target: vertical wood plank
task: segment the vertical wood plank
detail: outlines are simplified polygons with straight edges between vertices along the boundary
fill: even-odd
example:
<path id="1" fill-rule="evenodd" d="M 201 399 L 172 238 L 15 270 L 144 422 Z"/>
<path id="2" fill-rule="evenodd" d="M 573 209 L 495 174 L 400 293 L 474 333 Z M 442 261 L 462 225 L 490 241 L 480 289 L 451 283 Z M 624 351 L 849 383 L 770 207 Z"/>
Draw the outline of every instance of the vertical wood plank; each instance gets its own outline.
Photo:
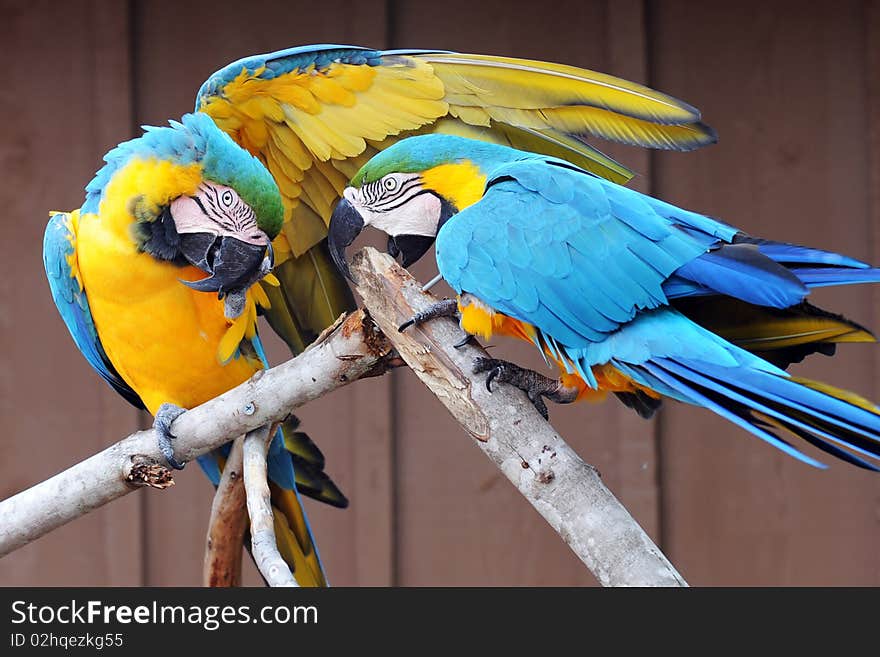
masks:
<path id="1" fill-rule="evenodd" d="M 106 385 L 79 354 L 51 299 L 42 264 L 42 237 L 50 209 L 74 209 L 83 203 L 83 188 L 100 164 L 101 155 L 129 133 L 131 115 L 126 3 L 82 0 L 68 3 L 8 1 L 0 3 L 0 40 L 16 57 L 7 70 L 7 83 L 0 92 L 0 170 L 4 183 L 0 188 L 5 238 L 0 245 L 0 338 L 6 346 L 0 358 L 0 410 L 4 437 L 0 497 L 5 498 L 94 453 L 137 427 L 138 413 Z M 0 560 L 0 581 L 5 585 L 141 585 L 141 515 L 139 495 L 135 493 L 73 523 Z"/>
<path id="2" fill-rule="evenodd" d="M 756 3 L 727 8 L 679 2 L 650 3 L 652 46 L 646 56 L 641 2 L 553 3 L 554 26 L 537 31 L 516 3 L 394 3 L 394 46 L 451 48 L 564 61 L 644 81 L 648 57 L 655 76 L 647 82 L 699 106 L 722 137 L 718 146 L 688 155 L 661 154 L 653 161 L 636 149 L 606 149 L 645 176 L 632 184 L 676 203 L 721 217 L 757 234 L 824 246 L 880 263 L 880 8 L 875 0 L 802 10 L 802 5 Z M 192 109 L 195 91 L 208 74 L 239 56 L 299 44 L 327 42 L 387 45 L 385 3 L 326 2 L 309 13 L 271 0 L 250 3 L 243 21 L 241 5 L 233 2 L 135 2 L 135 86 L 130 79 L 128 3 L 94 0 L 60 3 L 0 1 L 0 39 L 17 56 L 7 85 L 0 89 L 0 198 L 10 239 L 0 245 L 0 334 L 10 348 L 0 358 L 0 411 L 5 435 L 0 495 L 7 496 L 83 458 L 137 426 L 137 414 L 99 380 L 75 349 L 51 302 L 39 259 L 47 209 L 76 207 L 105 150 L 134 134 L 133 123 L 160 123 Z M 353 501 L 345 512 L 306 503 L 333 584 L 589 584 L 580 564 L 471 446 L 411 374 L 401 373 L 357 384 L 303 409 L 304 426 L 326 452 L 330 471 Z M 875 478 L 836 462 L 828 472 L 813 472 L 703 411 L 675 406 L 662 422 L 664 512 L 670 557 L 693 584 L 880 584 L 873 547 L 880 537 Z M 133 494 L 0 560 L 2 584 L 198 584 L 211 489 L 194 466 L 166 494 Z M 610 401 L 601 406 L 553 407 L 551 418 L 655 537 L 658 513 L 653 428 Z M 880 398 L 880 354 L 869 346 L 851 345 L 833 359 L 817 359 L 796 371 Z M 880 325 L 880 290 L 854 289 L 817 294 L 818 302 L 873 327 Z M 499 340 L 498 355 L 540 367 L 530 350 Z M 274 362 L 286 356 L 277 342 L 269 350 Z M 247 582 L 260 582 L 251 568 Z"/>
<path id="3" fill-rule="evenodd" d="M 696 153 L 658 155 L 654 167 L 655 190 L 665 200 L 714 215 L 761 236 L 820 246 L 867 260 L 873 229 L 868 215 L 865 89 L 867 76 L 876 77 L 877 70 L 865 70 L 863 2 L 804 6 L 795 2 L 722 4 L 718 3 L 653 2 L 653 84 L 702 108 L 706 120 L 720 131 L 720 144 Z M 667 552 L 691 584 L 878 584 L 876 547 L 880 534 L 876 476 L 835 461 L 828 471 L 813 470 L 706 412 L 671 404 L 662 419 L 664 515 Z M 818 356 L 793 371 L 870 395 L 878 373 L 875 345 L 849 345 L 832 360 Z M 872 290 L 866 285 L 817 291 L 813 302 L 867 324 L 871 319 Z"/>
<path id="4" fill-rule="evenodd" d="M 377 47 L 384 46 L 385 30 L 384 3 L 352 3 L 339 0 L 324 2 L 315 11 L 286 3 L 263 0 L 246 5 L 228 0 L 179 3 L 162 0 L 137 3 L 136 22 L 137 119 L 139 123 L 158 124 L 192 110 L 196 92 L 206 77 L 229 62 L 251 54 L 316 43 L 349 43 Z M 377 380 L 352 386 L 302 409 L 303 427 L 326 454 L 328 471 L 353 502 L 345 512 L 306 500 L 306 506 L 330 580 L 335 585 L 390 584 L 393 570 L 391 391 L 391 381 Z M 158 585 L 198 584 L 212 489 L 198 471 L 179 474 L 173 494 L 148 499 L 147 518 L 149 584 Z M 270 360 L 276 363 L 289 358 L 289 351 L 264 328 Z M 250 564 L 246 566 L 245 583 L 261 583 Z"/>
<path id="5" fill-rule="evenodd" d="M 655 542 L 660 539 L 660 511 L 657 469 L 658 463 L 656 421 L 647 422 L 627 409 L 619 408 L 615 414 L 618 451 L 615 459 L 619 475 L 619 483 L 614 492 Z M 607 40 L 607 72 L 632 81 L 648 84 L 648 49 L 645 28 L 645 9 L 643 0 L 613 0 L 607 3 L 606 31 L 609 36 Z M 651 151 L 610 145 L 605 150 L 613 157 L 617 158 L 637 174 L 628 186 L 643 193 L 651 193 Z M 616 400 L 608 400 L 609 404 L 617 404 Z"/>
<path id="6" fill-rule="evenodd" d="M 872 229 L 869 235 L 870 251 L 870 262 L 876 266 L 880 266 L 880 0 L 866 0 L 864 9 L 865 43 L 865 71 L 867 82 L 867 122 L 868 130 L 867 149 L 869 166 L 867 183 L 869 192 L 869 225 Z M 872 325 L 875 329 L 880 326 L 880 285 L 874 287 L 874 293 L 871 305 L 873 309 Z M 874 363 L 873 399 L 880 398 L 880 350 L 875 350 Z"/>
<path id="7" fill-rule="evenodd" d="M 477 453 L 453 420 L 409 372 L 400 372 L 397 411 L 400 495 L 398 502 L 400 583 L 410 585 L 555 585 L 590 584 L 595 582 L 566 546 L 492 466 Z M 477 3 L 455 0 L 443 3 L 417 2 L 400 3 L 396 16 L 394 47 L 431 47 L 559 61 L 638 78 L 645 75 L 645 62 L 639 3 L 611 3 L 555 2 L 552 6 L 552 24 L 537 30 L 535 20 L 524 20 L 524 13 L 535 13 L 534 8 L 518 10 L 506 2 L 494 1 Z M 658 526 L 654 478 L 652 423 L 641 422 L 614 399 L 598 405 L 583 404 L 551 407 L 551 422 L 587 460 L 598 467 L 609 487 L 627 501 L 638 520 L 652 531 Z M 532 347 L 498 338 L 493 354 L 545 371 L 545 365 Z M 648 163 L 633 149 L 620 149 L 613 154 L 646 173 Z M 437 269 L 428 257 L 413 270 L 423 281 L 431 277 Z"/>

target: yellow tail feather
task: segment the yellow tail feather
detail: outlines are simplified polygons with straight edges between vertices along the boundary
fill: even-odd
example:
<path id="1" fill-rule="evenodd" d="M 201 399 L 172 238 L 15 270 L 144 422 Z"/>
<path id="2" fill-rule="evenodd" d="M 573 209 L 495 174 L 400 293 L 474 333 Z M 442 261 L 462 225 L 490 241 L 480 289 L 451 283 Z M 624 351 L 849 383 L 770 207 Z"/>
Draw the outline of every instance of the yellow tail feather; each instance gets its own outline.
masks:
<path id="1" fill-rule="evenodd" d="M 294 491 L 286 490 L 270 483 L 277 546 L 282 557 L 291 568 L 299 585 L 306 587 L 323 587 L 328 585 L 319 559 L 300 503 Z"/>
<path id="2" fill-rule="evenodd" d="M 880 408 L 869 400 L 853 392 L 843 389 L 841 389 L 826 383 L 805 378 L 792 376 L 792 380 L 802 385 L 868 411 L 872 413 L 880 415 Z"/>
<path id="3" fill-rule="evenodd" d="M 784 309 L 779 309 L 753 305 L 728 296 L 675 299 L 671 304 L 692 320 L 739 346 L 754 352 L 768 352 L 814 344 L 876 342 L 876 338 L 866 329 L 842 316 L 833 314 L 807 303 Z"/>

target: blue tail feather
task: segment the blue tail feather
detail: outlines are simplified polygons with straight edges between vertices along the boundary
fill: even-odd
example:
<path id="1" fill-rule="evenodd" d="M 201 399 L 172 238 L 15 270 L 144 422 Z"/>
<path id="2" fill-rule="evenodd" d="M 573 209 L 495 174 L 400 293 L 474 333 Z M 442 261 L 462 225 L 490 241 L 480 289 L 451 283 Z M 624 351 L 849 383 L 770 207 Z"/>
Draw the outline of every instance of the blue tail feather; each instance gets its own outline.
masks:
<path id="1" fill-rule="evenodd" d="M 762 254 L 779 263 L 788 264 L 807 264 L 861 269 L 868 268 L 868 264 L 853 258 L 837 253 L 789 243 L 777 242 L 746 236 L 738 236 L 734 239 L 734 243 L 745 243 L 755 245 Z"/>
<path id="2" fill-rule="evenodd" d="M 813 435 L 809 431 L 781 420 L 776 419 L 782 428 L 797 436 L 821 450 L 833 456 L 858 467 L 875 472 L 880 472 L 880 467 L 839 447 L 831 442 Z"/>
<path id="3" fill-rule="evenodd" d="M 762 416 L 827 453 L 863 468 L 880 471 L 876 465 L 855 454 L 880 461 L 880 415 L 800 384 L 783 376 L 748 368 L 727 368 L 703 362 L 691 362 L 686 359 L 657 358 L 640 365 L 641 369 L 693 403 L 710 409 L 799 460 L 818 467 L 825 467 L 774 434 L 769 423 Z"/>
<path id="4" fill-rule="evenodd" d="M 840 254 L 802 246 L 738 236 L 733 244 L 709 251 L 680 268 L 663 284 L 663 289 L 669 299 L 720 294 L 741 299 L 750 303 L 781 308 L 789 307 L 801 301 L 811 288 L 880 282 L 880 268 L 873 268 L 863 262 Z"/>
<path id="5" fill-rule="evenodd" d="M 705 407 L 746 430 L 798 460 L 818 468 L 827 468 L 824 464 L 804 454 L 782 439 L 748 419 L 706 396 L 695 387 L 672 376 L 669 372 L 649 361 L 642 366 L 645 370 L 665 383 L 691 399 L 691 403 Z"/>
<path id="6" fill-rule="evenodd" d="M 697 365 L 702 372 L 696 370 L 694 364 L 670 361 L 665 363 L 670 370 L 728 396 L 732 399 L 764 414 L 841 444 L 866 456 L 880 459 L 880 433 L 872 433 L 871 429 L 854 425 L 860 418 L 876 424 L 880 417 L 865 410 L 806 387 L 790 379 L 762 372 L 745 370 L 738 372 L 734 378 L 727 372 L 725 378 L 718 378 L 718 368 L 701 364 Z M 827 423 L 849 434 L 849 441 L 823 428 Z M 812 425 L 790 415 L 793 410 L 811 417 Z M 748 396 L 749 392 L 759 395 L 758 399 Z"/>
<path id="7" fill-rule="evenodd" d="M 792 268 L 791 271 L 806 287 L 811 288 L 880 282 L 880 268 L 855 269 L 847 268 L 811 268 L 806 267 L 802 268 Z"/>

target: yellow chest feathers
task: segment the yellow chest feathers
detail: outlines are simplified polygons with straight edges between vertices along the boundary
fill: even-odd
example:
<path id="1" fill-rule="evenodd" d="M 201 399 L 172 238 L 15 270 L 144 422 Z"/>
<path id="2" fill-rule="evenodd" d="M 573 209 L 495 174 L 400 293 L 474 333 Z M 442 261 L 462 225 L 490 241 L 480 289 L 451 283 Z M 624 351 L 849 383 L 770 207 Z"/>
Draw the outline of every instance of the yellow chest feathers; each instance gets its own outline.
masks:
<path id="1" fill-rule="evenodd" d="M 179 281 L 203 279 L 206 274 L 193 266 L 180 267 L 139 251 L 133 232 L 137 213 L 161 207 L 180 194 L 194 192 L 201 178 L 198 165 L 183 167 L 156 160 L 134 161 L 117 173 L 106 189 L 97 214 L 85 213 L 80 216 L 77 229 L 76 250 L 78 270 L 101 341 L 108 356 L 121 375 L 150 407 L 161 401 L 170 401 L 185 406 L 200 403 L 243 381 L 261 366 L 244 358 L 232 358 L 242 338 L 255 336 L 257 302 L 269 303 L 257 285 L 248 292 L 244 313 L 232 322 L 225 317 L 223 302 L 214 294 L 191 290 Z"/>

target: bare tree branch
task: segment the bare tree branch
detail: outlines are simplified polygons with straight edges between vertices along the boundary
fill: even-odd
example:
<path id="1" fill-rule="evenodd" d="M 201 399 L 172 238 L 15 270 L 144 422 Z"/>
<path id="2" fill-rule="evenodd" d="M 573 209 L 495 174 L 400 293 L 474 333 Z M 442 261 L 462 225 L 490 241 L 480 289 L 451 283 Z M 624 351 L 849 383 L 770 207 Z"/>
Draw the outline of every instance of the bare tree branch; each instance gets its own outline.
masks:
<path id="1" fill-rule="evenodd" d="M 270 491 L 267 479 L 267 454 L 273 433 L 269 425 L 248 433 L 244 440 L 243 448 L 244 466 L 244 484 L 247 494 L 247 504 L 254 561 L 269 586 L 299 586 L 290 569 L 280 554 L 277 547 Z"/>
<path id="2" fill-rule="evenodd" d="M 209 587 L 234 587 L 241 585 L 243 540 L 248 526 L 245 489 L 243 479 L 243 459 L 242 448 L 244 436 L 235 439 L 223 467 L 221 478 L 213 499 L 206 544 L 203 572 L 203 584 Z"/>
<path id="3" fill-rule="evenodd" d="M 177 458 L 188 461 L 242 435 L 283 419 L 296 407 L 361 377 L 381 373 L 393 361 L 390 344 L 475 440 L 477 444 L 560 535 L 603 585 L 686 586 L 686 582 L 604 485 L 595 469 L 583 462 L 533 407 L 521 391 L 502 385 L 490 394 L 483 378 L 472 374 L 473 359 L 486 353 L 477 347 L 452 348 L 462 334 L 453 320 L 434 320 L 401 334 L 396 327 L 434 302 L 436 298 L 422 291 L 412 277 L 389 258 L 369 248 L 356 255 L 351 267 L 358 280 L 358 290 L 378 327 L 360 310 L 329 329 L 303 354 L 182 415 L 173 425 Z M 131 436 L 58 475 L 0 503 L 0 557 L 59 526 L 141 486 L 165 487 L 173 483 L 162 462 L 153 430 Z M 246 440 L 245 461 L 265 475 L 265 440 L 258 440 L 265 431 Z M 279 567 L 269 573 L 273 579 L 288 569 Z M 262 493 L 248 502 L 265 503 Z M 265 514 L 251 510 L 252 520 Z M 261 533 L 253 543 L 267 541 Z"/>
<path id="4" fill-rule="evenodd" d="M 493 461 L 605 586 L 687 586 L 686 582 L 613 494 L 604 485 L 597 470 L 583 461 L 535 410 L 523 392 L 509 386 L 499 386 L 489 394 L 482 378 L 471 374 L 474 358 L 487 355 L 483 349 L 471 345 L 458 349 L 451 346 L 462 337 L 457 323 L 448 319 L 433 320 L 400 334 L 396 327 L 437 301 L 431 294 L 423 292 L 417 282 L 390 258 L 368 247 L 355 255 L 351 266 L 366 308 L 404 360 L 475 440 L 475 444 Z"/>
<path id="5" fill-rule="evenodd" d="M 388 350 L 387 342 L 363 312 L 357 311 L 324 332 L 304 353 L 277 367 L 257 373 L 248 381 L 216 398 L 185 413 L 173 423 L 177 459 L 189 461 L 263 425 L 283 419 L 295 408 L 362 377 L 383 371 Z M 135 433 L 95 455 L 45 481 L 0 502 L 0 557 L 30 542 L 52 530 L 142 486 L 164 487 L 170 485 L 171 478 L 157 445 L 157 436 L 153 430 Z"/>

